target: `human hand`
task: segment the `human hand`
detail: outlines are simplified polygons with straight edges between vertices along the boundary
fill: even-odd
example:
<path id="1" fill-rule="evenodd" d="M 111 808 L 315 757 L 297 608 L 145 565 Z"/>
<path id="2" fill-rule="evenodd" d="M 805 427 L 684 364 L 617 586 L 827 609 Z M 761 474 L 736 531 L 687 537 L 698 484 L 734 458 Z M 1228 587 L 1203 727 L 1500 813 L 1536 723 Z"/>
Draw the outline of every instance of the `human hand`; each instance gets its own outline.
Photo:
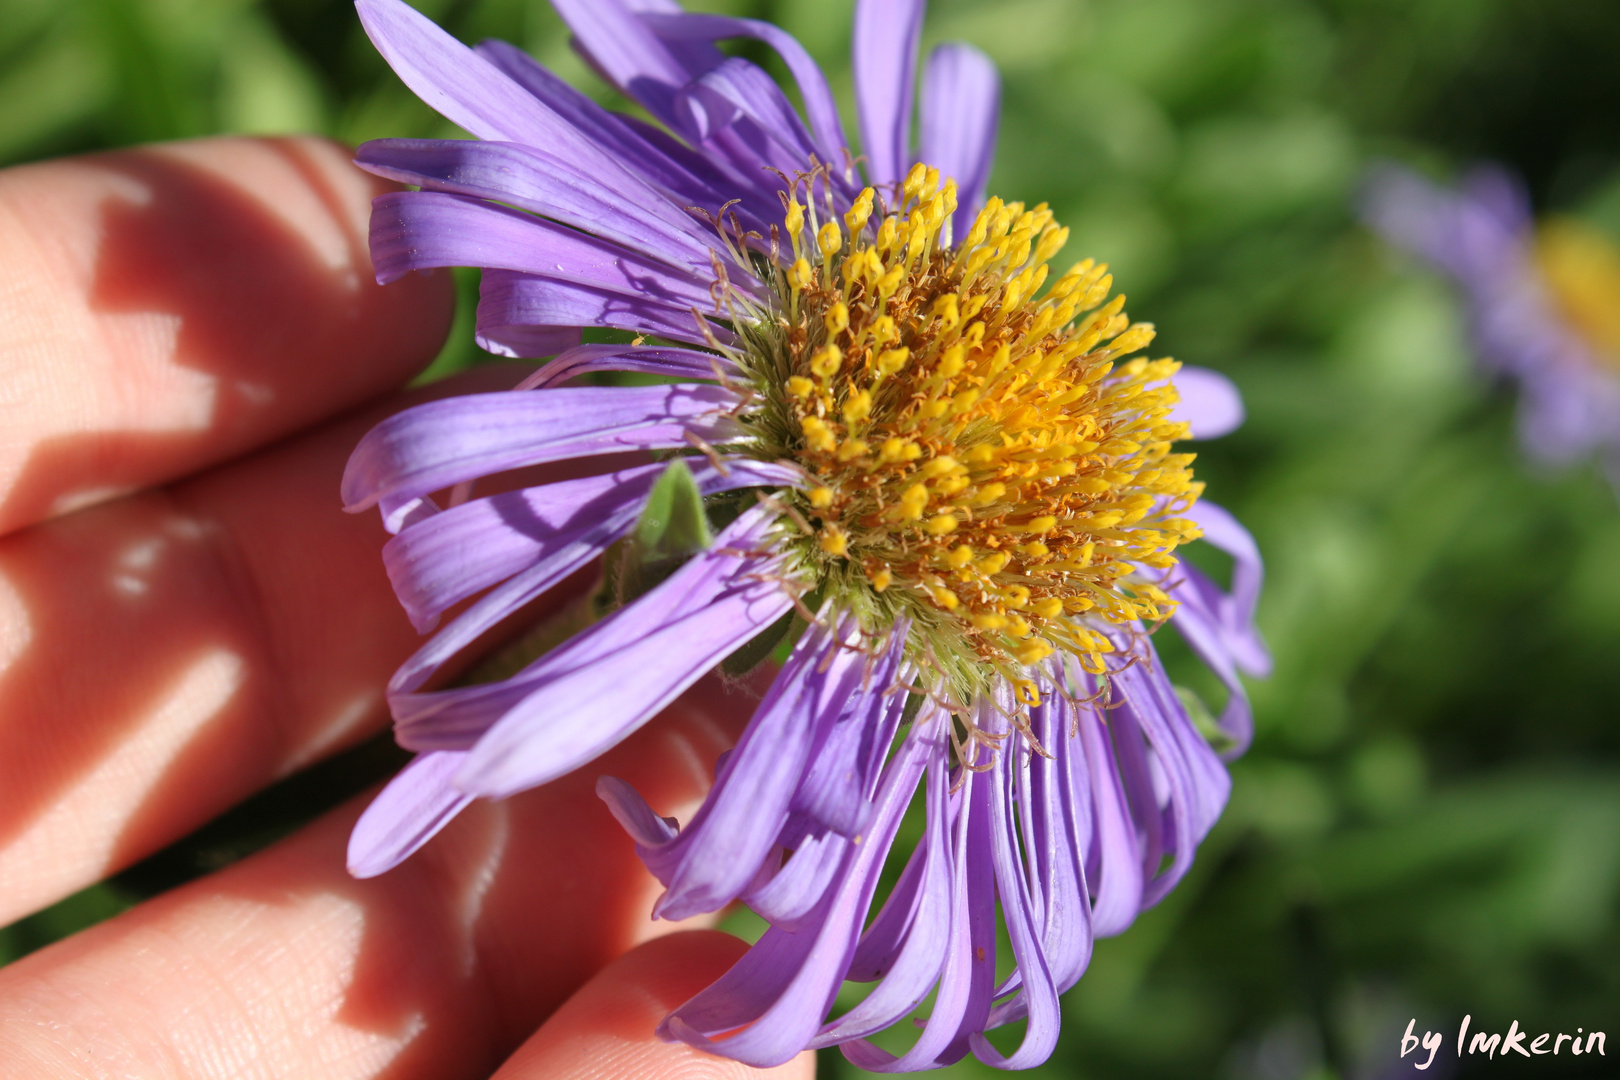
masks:
<path id="1" fill-rule="evenodd" d="M 0 925 L 118 871 L 196 828 L 261 787 L 359 741 L 387 723 L 380 688 L 417 641 L 383 574 L 376 516 L 340 513 L 337 484 L 351 446 L 380 417 L 424 396 L 510 386 L 512 372 L 485 368 L 424 391 L 396 393 L 444 338 L 453 305 L 448 278 L 415 276 L 383 289 L 373 283 L 364 237 L 375 182 L 351 166 L 343 149 L 313 140 L 211 140 L 39 164 L 0 173 L 0 722 Z M 656 888 L 593 790 L 594 769 L 501 803 L 478 802 L 412 861 L 377 879 L 356 882 L 344 872 L 344 843 L 364 795 L 265 851 L 0 970 L 0 1074 L 11 1080 L 88 1076 L 357 1078 L 747 1076 L 757 1071 L 652 1036 L 661 1015 L 713 980 L 744 947 L 709 930 L 643 941 L 666 928 L 647 919 Z M 600 770 L 627 779 L 664 811 L 686 816 L 708 787 L 714 759 L 745 721 L 751 704 L 707 684 L 603 759 Z M 808 1077 L 814 1062 L 805 1055 L 776 1072 Z"/>

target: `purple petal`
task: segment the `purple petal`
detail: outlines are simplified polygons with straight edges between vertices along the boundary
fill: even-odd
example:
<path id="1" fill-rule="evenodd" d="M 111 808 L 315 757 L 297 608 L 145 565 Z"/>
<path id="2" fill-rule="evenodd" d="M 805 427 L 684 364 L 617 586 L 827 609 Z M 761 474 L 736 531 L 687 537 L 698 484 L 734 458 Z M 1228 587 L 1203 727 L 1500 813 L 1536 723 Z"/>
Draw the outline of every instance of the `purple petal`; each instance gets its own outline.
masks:
<path id="1" fill-rule="evenodd" d="M 1178 606 L 1172 618 L 1173 625 L 1195 655 L 1217 676 L 1228 691 L 1228 699 L 1218 720 L 1219 727 L 1234 743 L 1225 756 L 1236 757 L 1246 750 L 1252 737 L 1253 723 L 1247 692 L 1238 673 L 1233 651 L 1233 639 L 1229 630 L 1225 610 L 1228 599 L 1214 583 L 1195 567 L 1183 562 L 1178 571 L 1183 581 L 1172 591 Z"/>
<path id="2" fill-rule="evenodd" d="M 581 344 L 583 327 L 550 325 L 490 326 L 475 332 L 475 342 L 482 348 L 494 355 L 517 359 L 542 359 L 556 356 Z"/>
<path id="3" fill-rule="evenodd" d="M 923 0 L 858 0 L 852 30 L 852 64 L 859 122 L 869 178 L 874 185 L 891 185 L 902 179 L 910 157 L 910 132 L 918 48 L 925 5 Z"/>
<path id="4" fill-rule="evenodd" d="M 589 665 L 636 640 L 645 626 L 671 621 L 711 603 L 738 571 L 727 559 L 695 557 L 661 585 L 635 601 L 636 616 L 625 616 L 623 608 L 504 681 L 426 693 L 401 692 L 422 683 L 435 665 L 464 646 L 510 610 L 511 589 L 531 590 L 533 573 L 547 569 L 544 564 L 520 574 L 477 601 L 396 672 L 390 683 L 389 701 L 402 737 L 414 729 L 430 733 L 436 725 L 454 735 L 453 746 L 461 749 L 543 681 Z M 770 519 L 750 510 L 745 516 L 755 532 L 739 534 L 737 522 L 721 535 L 748 539 L 731 551 L 746 550 L 765 542 L 770 529 Z M 770 553 L 761 551 L 758 556 L 769 570 Z"/>
<path id="5" fill-rule="evenodd" d="M 837 635 L 818 623 L 803 635 L 735 747 L 718 771 L 713 789 L 685 829 L 668 845 L 640 852 L 645 863 L 667 888 L 654 909 L 656 918 L 680 919 L 721 908 L 743 892 L 786 824 L 788 807 L 811 752 L 816 732 L 839 711 L 860 680 L 859 656 L 837 647 Z"/>
<path id="6" fill-rule="evenodd" d="M 646 296 L 576 282 L 542 278 L 506 270 L 486 270 L 482 277 L 476 327 L 480 345 L 500 353 L 502 343 L 511 342 L 511 330 L 538 327 L 587 326 L 606 327 L 704 345 L 712 342 L 729 343 L 734 335 L 721 326 L 704 322 L 697 305 L 681 306 Z M 703 308 L 712 310 L 713 299 L 706 299 Z"/>
<path id="7" fill-rule="evenodd" d="M 420 848 L 473 800 L 455 788 L 450 781 L 467 755 L 455 752 L 438 752 L 418 756 L 388 783 L 364 811 L 352 831 L 348 847 L 347 863 L 350 874 L 358 878 L 374 877 L 394 867 Z"/>
<path id="8" fill-rule="evenodd" d="M 642 21 L 664 40 L 695 37 L 712 40 L 745 37 L 761 41 L 775 50 L 796 81 L 822 161 L 836 166 L 847 144 L 833 95 L 819 67 L 794 37 L 772 24 L 763 21 L 702 14 L 644 15 Z"/>
<path id="9" fill-rule="evenodd" d="M 555 145 L 564 153 L 582 152 L 585 163 L 605 158 L 601 151 L 489 63 L 401 0 L 357 0 L 356 7 L 369 38 L 403 82 L 440 114 L 481 139 L 525 143 L 537 146 Z"/>
<path id="10" fill-rule="evenodd" d="M 635 119 L 608 111 L 560 79 L 517 48 L 503 41 L 489 40 L 478 45 L 476 50 L 629 168 L 668 195 L 676 207 L 698 206 L 713 213 L 725 200 L 742 197 L 746 215 L 780 216 L 780 209 L 774 198 L 764 198 L 758 178 L 746 177 L 675 142 L 661 131 L 646 129 Z M 722 252 L 721 257 L 738 277 L 736 265 Z M 762 222 L 750 219 L 747 227 L 760 229 Z"/>
<path id="11" fill-rule="evenodd" d="M 1114 936 L 1127 929 L 1141 909 L 1143 877 L 1140 847 L 1115 762 L 1106 727 L 1093 709 L 1085 709 L 1077 717 L 1083 752 L 1074 756 L 1073 768 L 1084 775 L 1076 779 L 1092 792 L 1094 833 L 1088 846 L 1087 879 L 1093 892 L 1092 914 L 1093 932 L 1098 937 Z"/>
<path id="12" fill-rule="evenodd" d="M 621 183 L 613 170 L 592 173 L 575 161 L 562 160 L 553 148 L 459 140 L 388 140 L 369 141 L 358 149 L 355 161 L 368 171 L 407 184 L 501 202 L 551 218 L 676 265 L 700 276 L 712 273 L 712 254 L 722 248 L 713 232 L 632 177 Z"/>
<path id="13" fill-rule="evenodd" d="M 596 793 L 607 805 L 617 821 L 638 844 L 649 846 L 659 845 L 673 838 L 677 832 L 674 819 L 661 817 L 652 812 L 629 784 L 615 777 L 601 775 L 596 782 Z"/>
<path id="14" fill-rule="evenodd" d="M 635 297 L 643 296 L 682 308 L 713 309 L 712 273 L 700 278 L 639 253 L 525 213 L 477 199 L 440 192 L 392 192 L 374 199 L 370 230 L 371 254 L 379 283 L 388 283 L 416 269 L 451 266 L 470 266 L 508 270 L 590 285 Z"/>
<path id="15" fill-rule="evenodd" d="M 398 597 L 419 630 L 429 629 L 446 608 L 535 565 L 553 565 L 548 584 L 558 582 L 632 530 L 652 487 L 667 465 L 655 463 L 595 476 L 544 485 L 469 501 L 404 530 L 384 547 L 383 559 Z M 694 459 L 689 465 L 700 492 L 705 495 L 748 486 L 778 485 L 792 470 L 739 459 L 722 471 L 712 462 Z M 546 587 L 531 580 L 528 588 Z"/>
<path id="16" fill-rule="evenodd" d="M 347 511 L 360 512 L 385 495 L 421 496 L 460 482 L 538 463 L 628 450 L 685 446 L 688 431 L 712 442 L 724 442 L 737 428 L 721 414 L 739 401 L 736 395 L 719 387 L 677 383 L 671 386 L 562 388 L 542 392 L 514 391 L 466 395 L 413 406 L 383 421 L 364 436 L 349 459 L 341 489 Z"/>
<path id="17" fill-rule="evenodd" d="M 774 927 L 718 981 L 673 1012 L 659 1029 L 661 1034 L 757 1067 L 771 1067 L 791 1059 L 813 1039 L 839 987 L 898 825 L 928 762 L 944 754 L 943 724 L 916 725 L 884 772 L 871 834 L 861 845 L 851 847 L 838 887 L 827 892 L 813 917 L 796 933 Z M 713 1036 L 732 1032 L 717 1042 Z"/>
<path id="18" fill-rule="evenodd" d="M 675 107 L 683 118 L 683 126 L 701 141 L 707 141 L 732 124 L 738 114 L 750 118 L 780 147 L 799 168 L 808 169 L 816 147 L 798 115 L 778 85 L 758 66 L 741 58 L 729 57 L 682 88 L 675 101 Z"/>
<path id="19" fill-rule="evenodd" d="M 948 935 L 941 944 L 943 958 L 933 1008 L 915 1045 L 898 1057 L 862 1039 L 851 1040 L 840 1047 L 847 1060 L 872 1072 L 906 1072 L 953 1063 L 967 1054 L 969 1032 L 980 1030 L 988 1016 L 994 972 L 994 885 L 988 861 L 988 828 L 979 822 L 988 815 L 981 809 L 983 785 L 972 783 L 977 775 L 969 773 L 963 788 L 951 796 L 951 862 Z"/>
<path id="20" fill-rule="evenodd" d="M 775 928 L 792 932 L 805 928 L 818 904 L 844 869 L 851 842 L 847 837 L 824 831 L 803 833 L 794 843 L 792 855 L 785 864 L 741 898 L 746 904 Z"/>
<path id="21" fill-rule="evenodd" d="M 792 800 L 791 811 L 852 839 L 868 826 L 881 765 L 890 748 L 906 703 L 906 694 L 897 690 L 905 681 L 897 679 L 909 630 L 909 620 L 900 620 L 889 631 L 889 646 L 874 662 L 868 661 L 861 675 L 861 691 L 850 693 L 835 721 L 824 728 Z"/>
<path id="22" fill-rule="evenodd" d="M 1167 418 L 1171 422 L 1185 422 L 1189 424 L 1192 438 L 1201 440 L 1219 437 L 1237 429 L 1243 422 L 1245 413 L 1241 395 L 1234 383 L 1224 375 L 1210 369 L 1184 365 L 1172 380 L 1180 399 Z"/>
<path id="23" fill-rule="evenodd" d="M 888 902 L 861 939 L 845 978 L 865 981 L 882 980 L 861 1002 L 835 1021 L 827 1023 L 809 1046 L 819 1048 L 869 1036 L 905 1019 L 923 1002 L 939 975 L 950 935 L 952 872 L 946 815 L 948 771 L 943 761 L 931 762 L 925 783 L 927 815 L 924 836 Z"/>
<path id="24" fill-rule="evenodd" d="M 486 141 L 523 144 L 567 179 L 618 194 L 604 201 L 651 203 L 662 201 L 650 186 L 623 167 L 602 148 L 483 57 L 464 46 L 400 0 L 357 0 L 357 7 L 369 36 L 399 77 L 427 103 L 456 124 Z M 588 7 L 595 9 L 617 8 L 613 0 L 592 0 Z M 611 236 L 603 229 L 591 230 Z"/>
<path id="25" fill-rule="evenodd" d="M 721 355 L 669 347 L 594 344 L 578 346 L 557 357 L 523 380 L 515 389 L 543 389 L 558 386 L 580 375 L 604 371 L 628 371 L 680 379 L 742 380 L 744 374 L 735 363 Z"/>
<path id="26" fill-rule="evenodd" d="M 1256 611 L 1264 577 L 1263 559 L 1250 532 L 1229 512 L 1209 500 L 1201 500 L 1185 515 L 1202 527 L 1204 540 L 1233 557 L 1232 593 L 1221 611 L 1221 619 L 1234 660 L 1240 669 L 1253 676 L 1263 677 L 1271 672 L 1271 658 L 1255 623 Z"/>
<path id="27" fill-rule="evenodd" d="M 1024 754 L 1019 774 L 1019 804 L 1029 807 L 1026 850 L 1030 852 L 1032 907 L 1041 923 L 1042 948 L 1053 979 L 1060 992 L 1075 983 L 1088 965 L 1092 949 L 1091 913 L 1084 869 L 1084 852 L 1091 833 L 1092 818 L 1088 790 L 1078 788 L 1070 758 L 1083 750 L 1078 738 L 1071 735 L 1073 708 L 1054 692 L 1040 708 L 1031 710 L 1031 719 L 1037 736 L 1051 756 Z"/>
<path id="28" fill-rule="evenodd" d="M 674 92 L 698 72 L 690 71 L 646 25 L 619 0 L 552 0 L 553 5 L 577 40 L 577 45 L 604 77 L 645 106 L 657 119 L 674 126 L 677 119 L 674 107 Z"/>
<path id="29" fill-rule="evenodd" d="M 1003 1055 L 978 1030 L 969 1034 L 974 1056 L 995 1067 L 1005 1069 L 1027 1069 L 1045 1061 L 1055 1047 L 1060 1026 L 1058 990 L 1048 965 L 1032 906 L 1027 870 L 1020 852 L 1020 830 L 1015 811 L 1014 759 L 1023 756 L 1014 752 L 1010 741 L 995 756 L 989 774 L 975 778 L 984 789 L 989 816 L 989 846 L 1000 907 L 1022 986 L 1011 1005 L 991 1012 L 988 1027 L 1005 1022 L 998 1013 L 1003 1011 L 1029 1019 L 1024 1036 L 1014 1053 Z M 1021 808 L 1025 815 L 1040 813 L 1040 809 L 1026 804 Z M 1011 736 L 1011 727 L 1003 721 L 1000 731 Z"/>
<path id="30" fill-rule="evenodd" d="M 792 599 L 779 583 L 759 578 L 772 567 L 770 557 L 739 557 L 730 545 L 763 529 L 772 519 L 760 510 L 749 511 L 717 538 L 714 548 L 695 557 L 641 601 L 624 608 L 544 656 L 523 673 L 537 690 L 503 715 L 476 742 L 455 783 L 469 792 L 497 799 L 545 783 L 593 759 L 640 727 L 719 661 L 792 607 Z M 655 619 L 648 615 L 660 607 L 659 593 L 679 597 L 681 609 Z"/>
<path id="31" fill-rule="evenodd" d="M 933 50 L 925 67 L 920 114 L 921 126 L 919 159 L 957 182 L 959 204 L 952 220 L 955 237 L 964 237 L 982 206 L 994 156 L 1000 108 L 1000 82 L 994 63 L 983 52 L 963 43 L 944 43 Z"/>

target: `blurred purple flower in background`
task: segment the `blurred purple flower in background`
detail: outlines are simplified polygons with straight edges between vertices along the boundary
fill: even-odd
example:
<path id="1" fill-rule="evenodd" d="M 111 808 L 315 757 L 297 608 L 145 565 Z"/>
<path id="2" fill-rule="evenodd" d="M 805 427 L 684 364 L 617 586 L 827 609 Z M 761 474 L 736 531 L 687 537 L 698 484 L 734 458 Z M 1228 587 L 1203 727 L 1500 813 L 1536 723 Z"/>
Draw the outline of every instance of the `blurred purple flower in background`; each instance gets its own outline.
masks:
<path id="1" fill-rule="evenodd" d="M 360 148 L 363 167 L 422 189 L 378 198 L 371 233 L 379 279 L 447 264 L 483 267 L 478 340 L 492 352 L 555 358 L 513 391 L 434 401 L 385 420 L 355 450 L 342 489 L 350 511 L 377 506 L 394 533 L 383 555 L 399 596 L 421 631 L 470 599 L 394 676 L 389 695 L 399 743 L 420 753 L 365 812 L 350 843 L 352 871 L 373 876 L 404 860 L 475 797 L 501 798 L 555 779 L 603 754 L 722 660 L 786 627 L 791 651 L 701 808 L 684 825 L 660 816 L 623 782 L 603 777 L 597 787 L 665 888 L 654 915 L 678 919 L 745 901 L 770 927 L 731 972 L 666 1018 L 662 1034 L 759 1066 L 830 1044 L 869 1070 L 921 1070 L 973 1055 L 1008 1069 L 1043 1062 L 1058 1038 L 1058 995 L 1083 974 L 1095 936 L 1118 934 L 1179 881 L 1224 805 L 1231 782 L 1210 740 L 1231 756 L 1247 746 L 1251 720 L 1239 672 L 1264 673 L 1270 662 L 1253 624 L 1262 566 L 1248 532 L 1202 494 L 1174 440 L 1225 434 L 1243 419 L 1237 391 L 1219 374 L 1126 356 L 1149 344 L 1152 327 L 1128 322 L 1105 268 L 1086 259 L 1050 283 L 1047 263 L 1068 237 L 1047 209 L 985 198 L 1000 100 L 995 67 L 968 45 L 940 45 L 922 70 L 919 150 L 910 147 L 922 3 L 862 0 L 855 14 L 853 59 L 863 159 L 851 156 L 827 81 L 796 41 L 765 22 L 683 12 L 660 0 L 555 0 L 587 61 L 663 126 L 607 111 L 504 42 L 467 49 L 398 0 L 359 0 L 370 37 L 414 92 L 482 141 L 382 140 Z M 501 619 L 606 553 L 620 567 L 637 543 L 658 550 L 666 575 L 506 680 L 436 691 L 422 689 L 441 665 Z M 430 496 L 515 467 L 635 451 L 665 460 L 439 507 Z M 1218 721 L 1168 681 L 1148 628 L 1168 620 L 1229 691 Z M 805 121 L 760 67 L 715 47 L 733 37 L 764 42 L 797 80 Z M 914 803 L 923 835 L 874 918 L 880 875 Z M 1234 559 L 1230 593 L 1174 553 L 1200 535 Z M 908 1018 L 935 994 L 914 1045 L 896 1057 L 867 1038 Z M 632 371 L 681 381 L 640 387 L 561 385 L 594 371 Z M 1004 1056 L 983 1032 L 1024 1018 L 1023 1041 Z M 875 984 L 857 1006 L 828 1019 L 845 979 Z M 633 332 L 636 344 L 579 344 L 585 326 Z M 646 525 L 654 503 L 665 526 L 688 509 L 683 544 Z M 998 921 L 1013 955 L 998 965 Z M 728 523 L 710 538 L 705 513 Z"/>
<path id="2" fill-rule="evenodd" d="M 1573 219 L 1554 219 L 1537 227 L 1526 192 L 1514 177 L 1496 166 L 1482 166 L 1467 174 L 1455 188 L 1444 188 L 1403 167 L 1385 164 L 1372 173 L 1362 195 L 1363 218 L 1390 243 L 1419 256 L 1449 277 L 1462 293 L 1479 360 L 1488 371 L 1513 379 L 1520 387 L 1519 435 L 1527 452 L 1539 462 L 1559 466 L 1597 455 L 1611 482 L 1620 488 L 1620 253 L 1601 231 Z"/>

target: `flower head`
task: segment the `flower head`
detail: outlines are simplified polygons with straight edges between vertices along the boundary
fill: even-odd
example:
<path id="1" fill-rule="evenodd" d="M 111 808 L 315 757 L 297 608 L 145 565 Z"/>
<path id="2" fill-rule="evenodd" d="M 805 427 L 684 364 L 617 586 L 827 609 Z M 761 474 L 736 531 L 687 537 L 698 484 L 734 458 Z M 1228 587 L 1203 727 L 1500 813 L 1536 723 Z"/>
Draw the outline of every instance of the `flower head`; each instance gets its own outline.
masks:
<path id="1" fill-rule="evenodd" d="M 1518 382 L 1521 392 L 1519 420 L 1522 445 L 1533 457 L 1549 464 L 1564 464 L 1597 454 L 1615 485 L 1620 486 L 1620 249 L 1601 231 L 1572 218 L 1552 219 L 1537 226 L 1524 191 L 1514 178 L 1495 166 L 1476 169 L 1454 189 L 1441 188 L 1408 169 L 1386 165 L 1372 173 L 1363 196 L 1364 218 L 1390 242 L 1418 255 L 1446 274 L 1463 294 L 1472 335 L 1483 367 Z"/>
<path id="2" fill-rule="evenodd" d="M 429 403 L 386 420 L 361 441 L 343 482 L 349 509 L 378 506 L 394 536 L 383 555 L 402 602 L 424 632 L 453 604 L 473 600 L 398 671 L 389 689 L 399 742 L 422 753 L 370 806 L 351 839 L 351 868 L 374 875 L 407 857 L 473 798 L 507 796 L 578 768 L 626 736 L 716 663 L 788 629 L 787 658 L 699 811 L 684 825 L 660 816 L 625 784 L 604 776 L 597 787 L 665 888 L 654 914 L 678 919 L 744 900 L 771 928 L 732 972 L 666 1019 L 662 1033 L 756 1065 L 778 1064 L 807 1047 L 837 1044 L 861 1066 L 895 1072 L 974 1055 L 1006 1068 L 1044 1061 L 1057 1037 L 1057 995 L 1082 975 L 1095 936 L 1120 932 L 1183 876 L 1230 787 L 1209 737 L 1240 753 L 1250 726 L 1239 670 L 1262 673 L 1269 663 L 1252 621 L 1261 570 L 1252 539 L 1230 515 L 1204 500 L 1177 440 L 1223 434 L 1242 419 L 1236 391 L 1220 376 L 1138 356 L 1153 328 L 1128 321 L 1105 268 L 1087 259 L 1054 276 L 1048 265 L 1068 237 L 1047 208 L 985 199 L 999 93 L 993 66 L 964 44 L 935 49 L 922 77 L 920 150 L 911 155 L 910 123 L 921 3 L 859 3 L 853 59 L 865 160 L 850 153 L 825 80 L 798 44 L 769 24 L 593 0 L 556 0 L 586 57 L 663 126 L 607 112 L 504 43 L 467 50 L 397 0 L 359 0 L 371 37 L 412 89 L 485 142 L 383 141 L 360 148 L 363 166 L 423 188 L 377 200 L 372 251 L 381 280 L 433 265 L 483 266 L 479 339 L 494 352 L 555 357 L 516 390 Z M 657 562 L 627 602 L 505 680 L 433 692 L 420 689 L 442 663 L 507 614 L 623 542 Z M 664 460 L 439 507 L 430 495 L 517 466 L 635 450 Z M 1221 717 L 1201 731 L 1157 659 L 1149 628 L 1168 620 L 1231 691 Z M 797 79 L 806 120 L 759 68 L 714 46 L 736 36 L 765 41 Z M 920 799 L 926 828 L 888 900 L 871 912 L 906 809 Z M 1230 594 L 1177 556 L 1178 545 L 1202 537 L 1235 556 Z M 915 1045 L 896 1058 L 866 1039 L 908 1017 L 931 992 L 935 1000 Z M 646 387 L 561 385 L 597 370 L 647 372 L 677 381 Z M 1027 1017 L 1022 1045 L 1004 1057 L 982 1032 Z M 644 336 L 634 345 L 581 345 L 581 327 L 610 327 Z M 846 979 L 875 983 L 858 1007 L 827 1017 Z M 997 975 L 997 909 L 1014 954 Z"/>

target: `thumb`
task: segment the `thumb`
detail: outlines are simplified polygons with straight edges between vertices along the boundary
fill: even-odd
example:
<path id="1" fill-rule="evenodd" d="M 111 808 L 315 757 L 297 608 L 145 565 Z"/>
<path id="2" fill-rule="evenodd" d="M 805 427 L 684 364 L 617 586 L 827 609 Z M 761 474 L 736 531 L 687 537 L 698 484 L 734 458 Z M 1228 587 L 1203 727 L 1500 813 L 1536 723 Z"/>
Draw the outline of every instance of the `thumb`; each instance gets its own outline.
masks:
<path id="1" fill-rule="evenodd" d="M 666 935 L 644 943 L 605 967 L 555 1012 L 501 1068 L 492 1080 L 643 1080 L 648 1077 L 677 1077 L 681 1080 L 813 1080 L 815 1069 L 814 1052 L 806 1052 L 776 1069 L 761 1070 L 684 1045 L 661 1042 L 653 1032 L 665 1015 L 718 978 L 748 948 L 742 941 L 717 931 L 692 931 Z"/>

